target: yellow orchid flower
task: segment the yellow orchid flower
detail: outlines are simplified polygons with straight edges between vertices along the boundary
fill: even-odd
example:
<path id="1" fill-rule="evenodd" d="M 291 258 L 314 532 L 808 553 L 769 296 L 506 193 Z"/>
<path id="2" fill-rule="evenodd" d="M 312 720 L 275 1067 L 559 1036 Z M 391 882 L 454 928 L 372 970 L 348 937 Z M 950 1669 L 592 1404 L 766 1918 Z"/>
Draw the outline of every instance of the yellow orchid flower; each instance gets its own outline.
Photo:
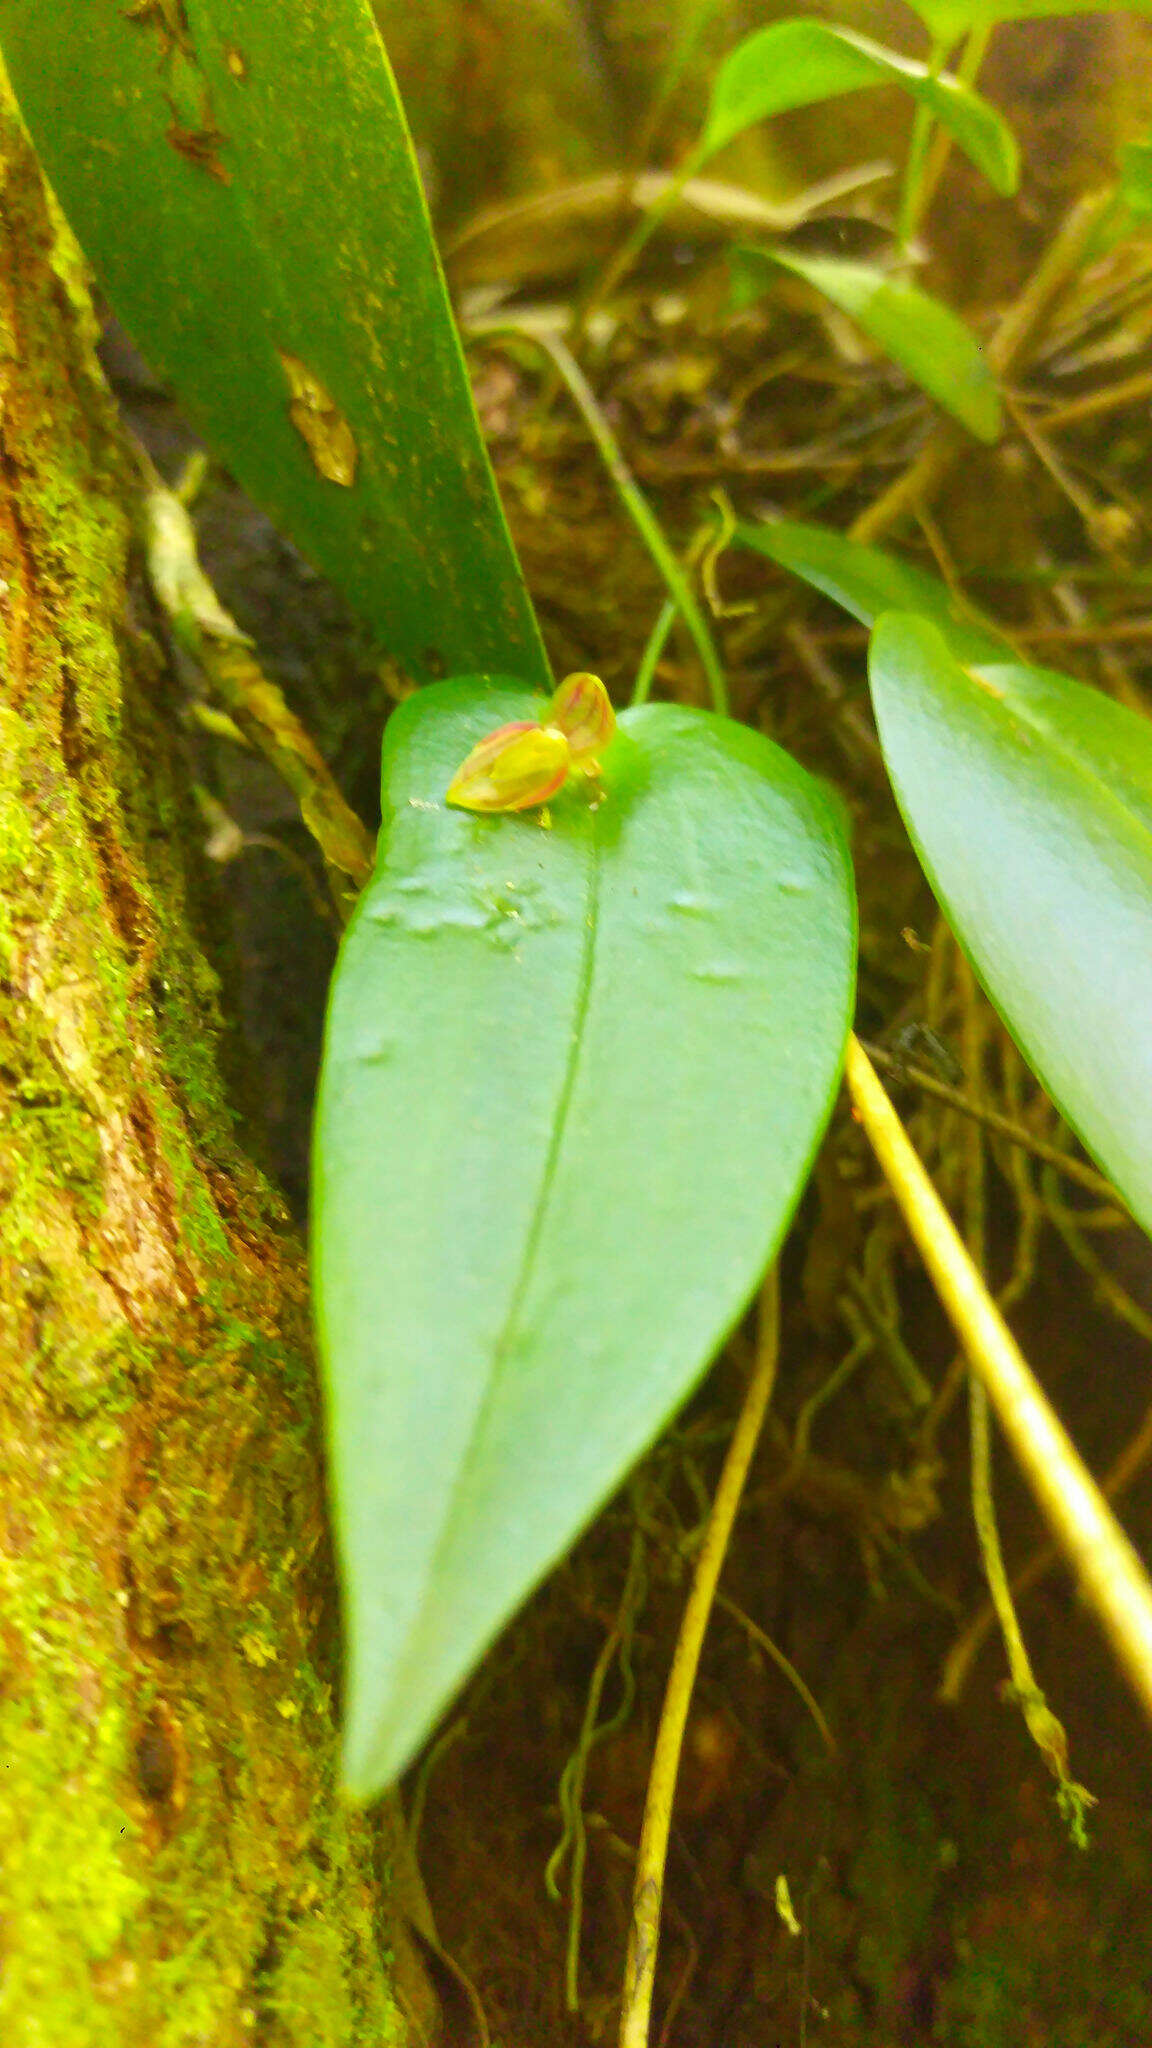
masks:
<path id="1" fill-rule="evenodd" d="M 553 695 L 547 721 L 565 734 L 574 762 L 599 754 L 613 737 L 616 722 L 613 708 L 602 680 L 589 672 L 576 672 L 564 678 Z"/>
<path id="2" fill-rule="evenodd" d="M 446 794 L 447 803 L 477 812 L 519 811 L 541 805 L 557 792 L 567 777 L 571 758 L 568 740 L 560 730 L 531 721 L 516 721 L 500 727 L 475 745 L 457 772 Z"/>
<path id="3" fill-rule="evenodd" d="M 615 732 L 615 715 L 603 681 L 588 672 L 575 672 L 560 683 L 540 721 L 513 721 L 491 732 L 473 748 L 454 776 L 445 797 L 448 804 L 482 813 L 525 810 L 545 804 L 561 788 L 573 766 L 590 777 L 598 772 L 598 756 Z"/>

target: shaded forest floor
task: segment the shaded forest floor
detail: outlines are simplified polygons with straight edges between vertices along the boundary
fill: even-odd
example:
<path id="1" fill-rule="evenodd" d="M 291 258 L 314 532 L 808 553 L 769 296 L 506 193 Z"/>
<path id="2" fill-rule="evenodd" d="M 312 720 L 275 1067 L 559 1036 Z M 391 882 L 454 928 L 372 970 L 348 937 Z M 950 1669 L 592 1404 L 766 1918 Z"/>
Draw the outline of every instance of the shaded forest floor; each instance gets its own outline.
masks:
<path id="1" fill-rule="evenodd" d="M 776 1401 L 722 1582 L 695 1703 L 674 1828 L 654 2039 L 676 2048 L 886 2048 L 934 2041 L 965 2048 L 1132 2048 L 1152 2037 L 1152 1742 L 1060 1571 L 1047 1574 L 1020 1604 L 1039 1679 L 1068 1731 L 1073 1774 L 1096 1796 L 1087 1850 L 1074 1845 L 1004 1682 L 1004 1656 L 992 1633 L 947 1705 L 937 1698 L 947 1659 L 984 1600 L 968 1498 L 965 1402 L 949 1336 L 850 1116 L 839 1110 L 782 1260 L 783 1346 Z M 1103 1474 L 1146 1428 L 1152 1265 L 1144 1238 L 1025 1146 L 990 1137 L 947 1094 L 997 1109 L 1043 1145 L 1073 1147 L 960 964 L 903 835 L 870 732 L 860 630 L 755 556 L 713 551 L 719 489 L 744 519 L 784 511 L 844 529 L 913 459 L 934 426 L 926 401 L 793 292 L 732 318 L 713 251 L 667 243 L 598 339 L 588 364 L 601 403 L 670 537 L 705 572 L 736 711 L 836 784 L 850 808 L 862 909 L 860 1032 L 883 1052 L 901 1111 L 946 1196 L 957 1205 L 978 1143 L 987 1178 L 991 1278 L 1014 1291 L 1014 1328 L 1094 1470 Z M 754 1332 L 740 1329 L 678 1423 L 495 1650 L 405 1790 L 441 1940 L 471 1981 L 499 2048 L 554 2048 L 613 2039 L 648 1758 L 694 1551 L 738 1406 Z M 1132 372 L 1152 322 L 1148 251 L 1085 281 L 1059 311 L 1030 364 L 1017 424 L 999 449 L 966 455 L 943 499 L 894 543 L 1008 624 L 1030 656 L 1141 701 L 1152 688 L 1146 479 L 1152 453 L 1147 397 L 1098 402 Z M 236 1088 L 299 1215 L 306 1209 L 308 1112 L 335 936 L 293 802 L 264 767 L 192 722 L 187 729 L 192 774 L 240 824 L 245 845 L 220 872 L 221 939 L 240 1020 Z M 582 429 L 522 351 L 486 344 L 473 355 L 478 403 L 557 673 L 592 666 L 624 702 L 663 594 Z M 379 728 L 400 688 L 326 590 L 222 477 L 212 474 L 197 509 L 205 565 L 364 816 L 373 818 Z M 190 438 L 145 370 L 113 336 L 107 362 L 128 416 L 171 479 Z M 1013 1570 L 1044 1541 L 1030 1505 L 1001 1456 L 995 1492 Z M 867 253 L 878 231 L 868 196 L 804 231 L 808 246 Z M 673 636 L 656 671 L 656 695 L 704 700 L 690 645 Z M 1152 1544 L 1152 1474 L 1136 1472 L 1121 1512 L 1137 1543 Z M 463 2006 L 445 2038 L 484 2039 Z M 582 1740 L 591 1687 L 600 1687 L 595 1741 Z M 568 1795 L 574 1757 L 585 1775 L 577 1813 Z M 803 1699 L 774 1653 L 787 1659 L 816 1703 Z M 547 279 L 519 297 L 547 303 Z"/>

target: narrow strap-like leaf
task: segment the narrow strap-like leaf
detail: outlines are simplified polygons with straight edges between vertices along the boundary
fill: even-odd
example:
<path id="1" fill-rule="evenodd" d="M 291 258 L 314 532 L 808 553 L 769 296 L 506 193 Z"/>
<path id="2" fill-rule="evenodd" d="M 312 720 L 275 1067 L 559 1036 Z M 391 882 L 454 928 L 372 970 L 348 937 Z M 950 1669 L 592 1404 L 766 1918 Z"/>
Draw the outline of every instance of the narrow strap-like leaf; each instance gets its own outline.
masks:
<path id="1" fill-rule="evenodd" d="M 0 0 L 0 44 L 26 121 L 60 201 L 113 306 L 150 363 L 170 381 L 213 452 L 372 625 L 381 641 L 417 679 L 492 663 L 544 686 L 547 667 L 481 441 L 402 111 L 367 0 L 284 6 L 280 0 L 155 0 L 145 5 L 116 0 Z"/>
<path id="2" fill-rule="evenodd" d="M 1100 13 L 1152 14 L 1152 0 L 907 0 L 909 4 L 925 24 L 936 41 L 947 47 L 959 41 L 961 37 L 989 22 L 993 24 L 1061 15 Z"/>
<path id="3" fill-rule="evenodd" d="M 917 613 L 937 626 L 958 659 L 965 662 L 995 662 L 1011 658 L 1012 649 L 993 624 L 933 574 L 879 547 L 853 541 L 835 529 L 808 522 L 779 518 L 756 523 L 738 522 L 733 538 L 736 542 L 773 560 L 834 600 L 860 622 L 870 627 L 882 612 L 893 610 Z"/>

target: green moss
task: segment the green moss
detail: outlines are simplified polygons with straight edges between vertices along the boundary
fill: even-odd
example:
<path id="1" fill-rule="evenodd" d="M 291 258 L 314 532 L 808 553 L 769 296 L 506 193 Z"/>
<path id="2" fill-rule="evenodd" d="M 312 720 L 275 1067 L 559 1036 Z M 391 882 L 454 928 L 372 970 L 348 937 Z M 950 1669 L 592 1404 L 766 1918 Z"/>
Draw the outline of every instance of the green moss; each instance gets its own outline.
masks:
<path id="1" fill-rule="evenodd" d="M 54 1102 L 18 1102 L 11 1111 L 8 1134 L 14 1155 L 28 1160 L 31 1174 L 63 1185 L 76 1199 L 88 1220 L 95 1221 L 101 1212 L 99 1132 L 92 1116 L 67 1098 Z M 4 1230 L 16 1243 L 21 1224 L 18 1212 L 5 1218 Z M 30 1207 L 34 1196 L 29 1188 Z"/>
<path id="2" fill-rule="evenodd" d="M 12 1256 L 35 1244 L 44 1198 L 50 1189 L 60 1188 L 73 1198 L 87 1221 L 96 1222 L 102 1210 L 102 1169 L 99 1128 L 86 1108 L 61 1091 L 55 1075 L 44 1077 L 42 1094 L 35 1073 L 26 1070 L 12 1090 L 6 1092 L 4 1107 L 3 1169 L 6 1186 L 4 1207 L 0 1217 L 0 1244 Z"/>
<path id="3" fill-rule="evenodd" d="M 15 1688 L 2 1718 L 5 1769 L 0 1775 L 0 1836 L 5 1842 L 4 1882 L 7 1925 L 20 1934 L 8 1947 L 4 1979 L 5 2006 L 13 2015 L 51 2013 L 51 2024 L 23 2038 L 65 2048 L 92 2040 L 92 1998 L 100 1967 L 123 1951 L 146 1891 L 125 1850 L 135 1844 L 137 1826 L 116 1791 L 116 1766 L 123 1750 L 127 1710 L 123 1677 L 108 1660 L 89 1619 L 102 1603 L 97 1560 L 73 1553 L 58 1557 L 62 1527 L 50 1504 L 29 1497 L 20 1508 L 29 1526 L 20 1565 L 5 1577 L 2 1592 L 9 1655 L 17 1673 L 36 1668 L 35 1689 Z M 85 1711 L 76 1711 L 75 1677 L 79 1670 L 85 1679 Z"/>
<path id="4" fill-rule="evenodd" d="M 11 1451 L 0 1618 L 11 1682 L 0 1693 L 0 1895 L 8 1938 L 0 2034 L 29 2048 L 230 2048 L 260 2032 L 288 2048 L 375 2048 L 402 2036 L 373 1934 L 382 1909 L 369 1827 L 337 1798 L 331 1676 L 318 1661 L 312 1635 L 324 1602 L 322 1502 L 302 1263 L 281 1225 L 282 1207 L 241 1151 L 218 1066 L 219 985 L 197 942 L 194 824 L 161 696 L 152 701 L 155 656 L 126 626 L 129 471 L 116 447 L 74 266 L 63 294 L 52 279 L 63 258 L 17 132 L 0 98 L 0 336 L 19 334 L 4 423 L 24 556 L 11 554 L 16 519 L 0 523 L 0 572 L 21 600 L 21 634 L 0 675 L 0 973 L 17 992 L 0 1025 L 0 1348 L 11 1367 L 0 1383 L 0 1435 Z"/>
<path id="5" fill-rule="evenodd" d="M 259 1986 L 265 2016 L 271 2023 L 266 2031 L 269 2047 L 295 2037 L 295 2026 L 286 2033 L 280 2023 L 303 2011 L 311 2011 L 315 2048 L 341 2048 L 351 2033 L 353 2017 L 350 1993 L 344 1978 L 338 1940 L 324 1922 L 314 1920 L 285 1929 L 280 1950 Z M 313 1988 L 319 1982 L 327 1987 L 323 2010 L 315 2006 Z"/>

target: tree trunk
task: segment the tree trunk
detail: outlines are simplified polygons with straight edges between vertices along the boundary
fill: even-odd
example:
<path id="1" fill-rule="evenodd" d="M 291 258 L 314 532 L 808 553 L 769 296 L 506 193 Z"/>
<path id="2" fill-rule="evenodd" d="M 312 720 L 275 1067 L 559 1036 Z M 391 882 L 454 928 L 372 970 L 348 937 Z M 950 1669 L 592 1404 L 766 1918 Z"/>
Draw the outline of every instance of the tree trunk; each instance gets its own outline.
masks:
<path id="1" fill-rule="evenodd" d="M 1 2037 L 8 2048 L 338 2047 L 406 2042 L 412 1994 L 394 1989 L 406 1949 L 389 1909 L 388 1851 L 378 1824 L 342 1806 L 335 1792 L 333 1615 L 302 1252 L 278 1198 L 246 1158 L 221 1079 L 219 981 L 201 948 L 195 819 L 182 784 L 167 674 L 133 585 L 128 510 L 133 479 L 92 349 L 95 324 L 9 101 L 0 97 L 0 615 L 4 644 L 0 700 L 0 1740 Z"/>

